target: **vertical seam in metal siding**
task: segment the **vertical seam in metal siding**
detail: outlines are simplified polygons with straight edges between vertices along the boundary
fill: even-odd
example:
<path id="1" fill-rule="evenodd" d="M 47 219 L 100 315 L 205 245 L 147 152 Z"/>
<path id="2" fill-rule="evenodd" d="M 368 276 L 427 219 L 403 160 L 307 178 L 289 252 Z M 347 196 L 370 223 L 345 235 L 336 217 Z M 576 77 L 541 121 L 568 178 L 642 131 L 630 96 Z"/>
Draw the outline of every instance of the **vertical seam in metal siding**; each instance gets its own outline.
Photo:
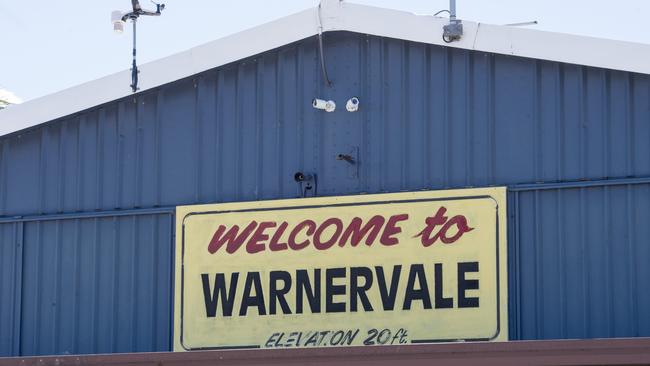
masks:
<path id="1" fill-rule="evenodd" d="M 534 228 L 535 232 L 534 237 L 534 248 L 535 252 L 534 267 L 535 265 L 534 272 L 536 286 L 535 291 L 535 305 L 536 323 L 535 327 L 536 333 L 536 339 L 541 339 L 543 334 L 542 329 L 544 327 L 543 306 L 540 305 L 543 300 L 544 280 L 541 272 L 543 267 L 541 263 L 543 260 L 541 253 L 543 235 L 540 229 L 540 220 L 539 191 L 535 191 L 533 203 L 534 207 Z"/>
<path id="2" fill-rule="evenodd" d="M 590 265 L 591 261 L 589 260 L 590 256 L 588 252 L 589 250 L 586 244 L 586 239 L 587 235 L 585 222 L 586 210 L 585 206 L 586 202 L 585 195 L 585 188 L 580 188 L 580 194 L 579 198 L 580 202 L 580 211 L 579 215 L 580 225 L 580 237 L 581 259 L 583 267 L 582 277 L 583 295 L 582 313 L 583 327 L 583 337 L 587 337 L 587 335 L 591 334 L 591 326 L 589 321 L 591 317 L 589 304 L 590 294 L 591 293 L 587 279 L 591 270 Z"/>
<path id="3" fill-rule="evenodd" d="M 557 104 L 558 111 L 557 142 L 558 153 L 557 154 L 558 180 L 563 181 L 566 175 L 565 169 L 566 165 L 565 158 L 565 143 L 566 121 L 566 113 L 565 100 L 566 96 L 565 83 L 565 71 L 564 64 L 558 64 L 558 106 Z"/>
<path id="4" fill-rule="evenodd" d="M 284 66 L 283 52 L 278 51 L 277 56 L 277 61 L 275 67 L 275 78 L 276 82 L 275 87 L 276 91 L 275 93 L 277 98 L 276 103 L 276 137 L 275 135 L 277 150 L 278 173 L 277 178 L 277 194 L 282 195 L 284 191 L 283 186 L 282 172 L 284 171 L 284 162 L 283 155 L 284 143 L 282 128 L 284 125 L 284 100 L 282 91 L 284 86 L 282 74 L 283 74 Z M 319 125 L 321 129 L 323 128 L 322 115 L 319 115 Z"/>
<path id="5" fill-rule="evenodd" d="M 174 331 L 175 327 L 174 322 L 174 307 L 175 285 L 175 256 L 172 254 L 176 253 L 176 238 L 175 213 L 172 212 L 168 214 L 168 225 L 170 232 L 170 252 L 172 253 L 169 257 L 168 266 L 169 264 L 168 279 L 167 277 L 168 283 L 171 283 L 171 287 L 169 292 L 167 301 L 168 301 L 169 314 L 168 321 L 168 333 L 167 344 L 165 348 L 166 351 L 171 351 L 171 346 L 174 341 Z"/>
<path id="6" fill-rule="evenodd" d="M 65 156 L 63 138 L 64 140 L 64 132 L 67 128 L 67 124 L 65 120 L 61 125 L 59 131 L 57 142 L 57 147 L 58 151 L 57 162 L 58 173 L 57 182 L 57 188 L 56 190 L 57 194 L 56 199 L 57 208 L 57 212 L 60 213 L 65 211 L 64 205 L 65 187 L 65 179 L 67 171 L 65 164 L 64 157 Z"/>
<path id="7" fill-rule="evenodd" d="M 263 156 L 265 144 L 262 133 L 265 121 L 263 108 L 264 94 L 264 73 L 265 59 L 264 57 L 260 57 L 255 66 L 255 92 L 256 97 L 255 106 L 255 141 L 256 145 L 255 164 L 254 193 L 254 198 L 258 201 L 263 195 L 262 189 L 263 169 Z"/>
<path id="8" fill-rule="evenodd" d="M 473 100 L 472 95 L 474 88 L 474 77 L 473 73 L 474 67 L 474 60 L 473 53 L 468 51 L 464 51 L 466 60 L 465 79 L 466 83 L 465 88 L 465 140 L 466 147 L 465 156 L 465 180 L 464 185 L 469 187 L 474 180 L 473 167 L 472 168 L 473 157 L 473 149 L 474 145 L 472 140 L 473 132 L 473 115 L 472 111 L 473 107 Z"/>
<path id="9" fill-rule="evenodd" d="M 98 261 L 99 253 L 99 248 L 98 244 L 100 240 L 99 225 L 99 219 L 95 218 L 93 221 L 93 229 L 92 256 L 92 268 L 96 270 L 92 272 L 93 287 L 92 292 L 92 309 L 91 316 L 92 320 L 91 324 L 92 328 L 89 333 L 93 335 L 92 346 L 92 352 L 98 352 L 98 332 L 99 310 L 99 303 L 98 299 L 99 293 L 99 268 L 101 268 Z"/>
<path id="10" fill-rule="evenodd" d="M 70 344 L 72 348 L 71 350 L 73 354 L 78 354 L 79 352 L 78 328 L 79 320 L 79 308 L 78 304 L 79 300 L 80 276 L 80 263 L 81 251 L 80 247 L 81 243 L 80 232 L 80 220 L 74 220 L 75 236 L 73 247 L 73 253 L 74 263 L 73 274 L 74 278 L 73 283 L 73 288 L 70 289 L 73 295 L 71 300 L 72 306 L 71 312 L 72 323 L 70 327 L 72 331 L 72 338 Z"/>
<path id="11" fill-rule="evenodd" d="M 312 130 L 314 145 L 312 148 L 312 156 L 313 160 L 312 164 L 312 168 L 318 172 L 322 171 L 321 166 L 323 159 L 319 158 L 323 155 L 320 152 L 323 145 L 320 140 L 322 135 L 322 123 L 321 114 L 318 114 L 316 118 L 312 118 Z M 320 95 L 323 84 L 320 79 L 321 75 L 320 64 L 317 51 L 315 51 L 312 60 L 312 81 L 314 86 L 311 91 L 317 94 L 312 96 Z M 319 179 L 317 174 L 316 179 Z"/>
<path id="12" fill-rule="evenodd" d="M 39 330 L 42 330 L 40 325 L 41 321 L 39 307 L 42 307 L 42 294 L 43 282 L 41 277 L 42 273 L 41 268 L 43 268 L 42 241 L 41 243 L 42 233 L 42 226 L 41 222 L 36 222 L 36 240 L 34 241 L 36 261 L 38 269 L 34 274 L 36 284 L 35 285 L 35 298 L 32 318 L 34 321 L 33 329 L 31 330 L 33 335 L 32 340 L 32 353 L 38 353 L 40 346 L 39 337 L 41 333 Z"/>
<path id="13" fill-rule="evenodd" d="M 115 165 L 115 189 L 116 187 L 114 208 L 118 208 L 122 207 L 122 202 L 124 191 L 123 179 L 124 177 L 124 159 L 125 155 L 123 151 L 124 147 L 121 125 L 124 118 L 126 106 L 125 105 L 125 101 L 118 103 L 118 111 L 116 115 L 116 122 L 115 127 L 117 147 L 115 153 L 116 164 Z"/>
<path id="14" fill-rule="evenodd" d="M 132 252 L 131 257 L 131 277 L 130 279 L 131 295 L 129 300 L 130 304 L 130 318 L 131 327 L 130 338 L 131 350 L 138 351 L 137 344 L 138 316 L 137 318 L 138 306 L 137 302 L 138 294 L 138 281 L 136 280 L 137 272 L 137 259 L 139 258 L 138 247 L 138 222 L 136 216 L 132 216 L 131 221 L 132 228 L 131 233 L 131 247 Z"/>
<path id="15" fill-rule="evenodd" d="M 96 180 L 95 184 L 96 188 L 95 205 L 95 209 L 100 209 L 103 205 L 102 195 L 103 193 L 103 167 L 104 163 L 103 142 L 103 132 L 102 125 L 105 124 L 106 119 L 105 114 L 105 108 L 101 108 L 99 111 L 98 116 L 95 139 L 96 147 L 96 155 L 95 176 Z"/>
<path id="16" fill-rule="evenodd" d="M 75 191 L 76 195 L 75 200 L 75 210 L 82 211 L 83 186 L 82 171 L 82 158 L 80 153 L 81 145 L 81 122 L 87 118 L 85 114 L 78 119 L 75 130 L 76 134 L 76 138 L 75 155 L 76 163 L 74 179 L 75 183 Z"/>
<path id="17" fill-rule="evenodd" d="M 40 173 L 38 178 L 39 202 L 39 208 L 38 212 L 43 214 L 46 210 L 46 184 L 44 183 L 44 179 L 47 175 L 47 157 L 45 150 L 45 137 L 49 127 L 45 126 L 40 132 L 39 145 L 39 169 Z"/>
<path id="18" fill-rule="evenodd" d="M 22 222 L 14 224 L 14 235 L 16 240 L 13 241 L 14 250 L 13 273 L 14 278 L 13 285 L 13 312 L 12 312 L 14 324 L 13 325 L 12 345 L 13 355 L 21 355 L 22 349 L 22 327 L 23 285 L 23 270 L 24 266 L 23 262 L 24 254 L 24 225 Z"/>
<path id="19" fill-rule="evenodd" d="M 303 56 L 304 48 L 302 43 L 296 46 L 296 50 L 294 56 L 294 61 L 295 65 L 294 70 L 294 76 L 295 84 L 293 90 L 296 92 L 294 100 L 298 101 L 296 108 L 294 109 L 296 125 L 296 131 L 295 129 L 297 143 L 295 146 L 297 150 L 295 152 L 298 162 L 300 168 L 304 169 L 305 160 L 304 157 L 305 148 L 304 150 L 304 126 L 302 97 L 304 94 L 304 90 L 301 75 L 304 75 L 303 62 Z"/>
<path id="20" fill-rule="evenodd" d="M 53 224 L 55 227 L 56 239 L 54 247 L 55 251 L 54 261 L 55 265 L 54 270 L 54 277 L 55 281 L 54 290 L 54 302 L 50 304 L 51 311 L 47 312 L 52 314 L 53 323 L 52 334 L 53 345 L 52 346 L 52 352 L 56 353 L 60 353 L 61 338 L 60 340 L 61 315 L 60 317 L 61 308 L 60 304 L 61 300 L 60 295 L 62 286 L 61 281 L 62 283 L 62 244 L 63 240 L 62 236 L 61 223 L 60 221 L 54 221 Z"/>
<path id="21" fill-rule="evenodd" d="M 514 221 L 515 229 L 515 247 L 517 260 L 515 270 L 516 268 L 517 287 L 517 305 L 516 310 L 517 328 L 516 339 L 521 339 L 523 338 L 521 302 L 518 297 L 522 294 L 521 264 L 522 260 L 521 239 L 521 232 L 520 227 L 521 223 L 520 200 L 521 192 L 515 192 L 515 223 Z"/>
<path id="22" fill-rule="evenodd" d="M 400 131 L 401 137 L 402 151 L 401 155 L 402 159 L 400 166 L 400 190 L 404 190 L 408 185 L 407 177 L 410 169 L 409 158 L 409 134 L 410 104 L 407 108 L 406 104 L 411 102 L 410 87 L 410 81 L 409 77 L 410 71 L 410 51 L 408 42 L 401 40 L 400 43 L 400 48 L 403 52 L 400 52 L 400 77 L 401 85 L 400 106 L 399 104 L 401 121 L 399 121 L 401 126 Z"/>
<path id="23" fill-rule="evenodd" d="M 627 163 L 626 176 L 633 176 L 636 172 L 636 163 L 634 151 L 635 151 L 635 141 L 634 137 L 635 135 L 634 110 L 634 79 L 631 73 L 628 73 L 626 81 L 627 85 L 625 98 L 627 102 L 626 114 L 627 142 L 627 147 L 626 154 L 627 152 L 626 163 Z"/>
<path id="24" fill-rule="evenodd" d="M 627 260 L 628 264 L 627 268 L 628 284 L 628 292 L 629 298 L 628 300 L 630 316 L 630 322 L 629 326 L 634 336 L 639 336 L 638 323 L 637 294 L 637 283 L 635 274 L 636 272 L 636 246 L 632 244 L 635 243 L 635 229 L 632 224 L 636 219 L 635 211 L 633 208 L 635 204 L 631 197 L 633 188 L 631 185 L 626 185 L 626 212 L 627 234 L 627 238 L 628 256 Z"/>
<path id="25" fill-rule="evenodd" d="M 215 140 L 217 144 L 217 148 L 215 160 L 215 200 L 218 202 L 222 200 L 223 192 L 223 185 L 222 181 L 223 173 L 222 167 L 223 149 L 223 133 L 222 129 L 223 123 L 223 108 L 221 88 L 220 82 L 223 72 L 218 70 L 216 74 L 215 91 L 215 119 L 216 117 L 215 126 Z"/>
<path id="26" fill-rule="evenodd" d="M 194 192 L 194 203 L 200 203 L 200 193 L 201 171 L 199 167 L 202 161 L 201 150 L 202 152 L 201 125 L 202 115 L 200 107 L 201 88 L 199 86 L 199 79 L 195 78 L 193 80 L 193 104 L 194 117 L 193 126 L 194 132 L 193 136 L 194 140 L 194 157 L 191 162 L 194 172 L 193 176 L 194 182 L 193 186 Z"/>
<path id="27" fill-rule="evenodd" d="M 543 176 L 542 170 L 543 162 L 543 156 L 541 139 L 542 133 L 542 110 L 541 106 L 542 94 L 542 68 L 540 60 L 535 60 L 534 63 L 533 93 L 534 97 L 533 108 L 533 119 L 535 135 L 533 137 L 533 159 L 534 181 L 541 181 Z"/>
<path id="28" fill-rule="evenodd" d="M 518 241 L 517 237 L 519 222 L 518 223 L 517 200 L 519 192 L 507 191 L 507 219 L 508 223 L 507 234 L 507 244 L 508 250 L 507 263 L 508 273 L 507 280 L 508 298 L 507 303 L 508 309 L 507 313 L 508 329 L 508 340 L 516 340 L 520 338 L 519 334 L 520 316 L 519 312 L 520 284 L 520 274 L 517 269 L 520 261 L 520 256 L 518 248 Z"/>
<path id="29" fill-rule="evenodd" d="M 580 98 L 579 119 L 580 130 L 579 137 L 579 147 L 580 177 L 587 177 L 588 163 L 588 140 L 586 135 L 588 127 L 587 112 L 587 107 L 588 91 L 586 69 L 585 67 L 579 67 L 579 94 Z"/>
<path id="30" fill-rule="evenodd" d="M 566 213 L 562 206 L 565 201 L 563 195 L 563 190 L 557 190 L 556 213 L 556 217 L 558 228 L 558 239 L 556 243 L 558 248 L 559 262 L 561 266 L 558 271 L 559 290 L 559 307 L 558 311 L 559 315 L 559 324 L 561 338 L 566 338 L 567 328 L 567 314 L 568 310 L 567 299 L 567 279 L 563 268 L 567 268 L 567 262 L 566 245 L 567 241 L 566 236 L 566 229 L 564 224 L 566 220 Z"/>
<path id="31" fill-rule="evenodd" d="M 649 105 L 650 103 L 650 76 L 646 76 L 647 86 L 647 90 L 648 96 L 646 102 L 647 104 L 645 105 Z M 650 122 L 650 116 L 646 116 L 645 121 L 646 123 Z M 648 106 L 647 108 L 646 106 L 646 111 L 649 111 L 650 113 L 650 106 Z M 646 155 L 646 159 L 650 160 L 650 153 L 647 157 Z"/>
<path id="32" fill-rule="evenodd" d="M 366 133 L 366 119 L 367 115 L 362 111 L 356 120 L 359 124 L 359 130 L 360 132 L 358 148 L 359 160 L 363 160 L 366 164 L 360 164 L 357 177 L 358 181 L 357 190 L 365 193 L 368 189 L 368 166 L 370 162 L 368 158 L 368 136 Z M 367 35 L 357 37 L 357 41 L 355 44 L 357 51 L 357 60 L 355 72 L 357 76 L 355 81 L 356 87 L 356 95 L 369 103 L 370 99 L 367 94 L 367 71 L 369 68 L 367 61 L 367 50 L 366 43 Z"/>
<path id="33" fill-rule="evenodd" d="M 606 312 L 608 320 L 607 325 L 608 327 L 607 334 L 612 334 L 612 330 L 615 329 L 614 318 L 612 315 L 612 310 L 614 309 L 613 288 L 612 273 L 613 275 L 611 259 L 612 260 L 611 246 L 612 240 L 611 230 L 612 222 L 610 212 L 610 186 L 604 186 L 604 208 L 603 212 L 604 220 L 604 228 L 606 241 L 605 242 L 605 248 L 606 254 L 604 259 L 605 261 L 606 294 L 607 304 L 607 310 Z"/>
<path id="34" fill-rule="evenodd" d="M 111 286 L 111 290 L 110 292 L 112 300 L 111 313 L 111 320 L 109 323 L 111 326 L 111 352 L 114 353 L 118 351 L 117 346 L 117 342 L 118 332 L 117 328 L 118 322 L 118 306 L 120 299 L 119 292 L 117 291 L 119 278 L 118 279 L 119 273 L 119 231 L 118 218 L 114 216 L 112 222 L 113 244 L 113 269 Z"/>
<path id="35" fill-rule="evenodd" d="M 0 160 L 0 171 L 1 175 L 0 188 L 0 215 L 5 216 L 7 209 L 7 187 L 9 182 L 9 178 L 7 173 L 8 147 L 9 143 L 7 140 L 0 142 L 1 153 Z"/>
<path id="36" fill-rule="evenodd" d="M 152 265 L 149 270 L 152 272 L 150 287 L 151 285 L 151 295 L 150 299 L 152 306 L 152 310 L 149 314 L 151 323 L 151 335 L 150 351 L 161 351 L 158 347 L 158 320 L 156 316 L 158 313 L 158 294 L 159 288 L 158 284 L 159 278 L 158 280 L 159 269 L 157 265 L 159 260 L 158 239 L 158 225 L 159 221 L 158 217 L 154 216 L 152 218 L 151 230 L 152 254 Z M 171 255 L 172 259 L 175 255 Z M 170 286 L 173 281 L 170 281 Z"/>
<path id="37" fill-rule="evenodd" d="M 154 175 L 155 179 L 155 191 L 154 206 L 160 206 L 162 199 L 162 162 L 161 153 L 162 145 L 161 141 L 162 137 L 161 131 L 162 127 L 162 116 L 164 112 L 165 95 L 164 89 L 160 88 L 158 91 L 156 97 L 156 108 L 154 124 L 154 165 L 155 171 Z"/>
<path id="38" fill-rule="evenodd" d="M 136 160 L 134 165 L 135 167 L 135 185 L 133 203 L 133 207 L 141 207 L 144 205 L 143 200 L 143 172 L 144 168 L 143 153 L 144 145 L 143 140 L 144 140 L 142 123 L 139 111 L 145 103 L 146 97 L 142 95 L 141 102 L 136 105 L 135 130 L 136 131 L 135 142 L 135 146 Z"/>
<path id="39" fill-rule="evenodd" d="M 382 118 L 382 125 L 380 137 L 381 144 L 379 144 L 381 149 L 379 153 L 379 161 L 383 162 L 387 161 L 388 153 L 386 146 L 387 146 L 387 139 L 386 134 L 389 124 L 389 120 L 387 112 L 389 104 L 389 95 L 390 85 L 388 85 L 389 75 L 389 64 L 388 59 L 389 55 L 387 43 L 387 39 L 381 38 L 380 47 L 381 56 L 380 61 L 382 86 L 382 90 L 380 111 Z M 387 184 L 387 176 L 388 178 L 386 164 L 379 164 L 381 181 L 380 186 L 380 191 L 385 191 Z"/>
<path id="40" fill-rule="evenodd" d="M 612 144 L 611 135 L 611 126 L 612 122 L 611 109 L 611 83 L 610 74 L 608 70 L 603 70 L 604 76 L 605 89 L 604 87 L 605 99 L 603 105 L 604 110 L 603 114 L 606 120 L 605 127 L 606 125 L 606 132 L 604 135 L 605 141 L 604 145 L 605 147 L 604 151 L 605 155 L 606 168 L 605 173 L 608 177 L 612 174 L 611 167 L 612 167 L 611 160 L 611 142 Z"/>
<path id="41" fill-rule="evenodd" d="M 496 82 L 495 55 L 488 55 L 488 67 L 489 71 L 488 76 L 488 81 L 487 85 L 488 89 L 486 94 L 489 111 L 488 112 L 488 123 L 489 133 L 488 137 L 489 139 L 488 144 L 490 153 L 489 158 L 489 165 L 490 169 L 489 176 L 489 184 L 496 184 L 496 103 L 495 95 L 496 91 Z"/>
<path id="42" fill-rule="evenodd" d="M 240 103 L 242 99 L 240 95 L 240 81 L 242 65 L 238 64 L 235 69 L 234 102 L 234 106 L 235 114 L 234 118 L 235 124 L 234 129 L 235 139 L 238 143 L 234 152 L 234 179 L 235 177 L 234 186 L 234 199 L 238 201 L 242 199 L 242 191 L 241 187 L 242 181 L 243 143 L 243 130 L 242 126 L 244 125 L 242 106 Z"/>
<path id="43" fill-rule="evenodd" d="M 82 141 L 85 141 L 87 144 L 88 139 L 85 133 L 82 138 L 82 124 L 86 128 L 89 123 L 88 120 L 88 116 L 85 114 L 80 117 L 80 121 L 78 127 L 78 131 L 77 135 L 78 139 L 77 146 L 78 172 L 77 170 L 79 185 L 78 195 L 78 199 L 77 206 L 79 211 L 85 210 L 86 208 L 84 197 L 84 189 L 86 188 L 84 180 L 84 173 L 87 169 L 85 164 L 84 164 L 86 156 L 85 152 L 82 152 Z"/>
<path id="44" fill-rule="evenodd" d="M 554 101 L 555 113 L 555 117 L 554 121 L 555 125 L 554 131 L 555 131 L 555 164 L 556 171 L 555 173 L 558 181 L 562 181 L 561 157 L 561 148 L 560 129 L 563 128 L 562 121 L 562 102 L 563 94 L 562 92 L 563 76 L 561 65 L 556 64 L 557 71 L 554 78 L 555 84 L 555 95 Z"/>
<path id="45" fill-rule="evenodd" d="M 127 170 L 127 164 L 124 169 L 124 178 L 131 178 L 126 182 L 122 182 L 123 186 L 123 198 L 121 201 L 121 207 L 137 207 L 138 193 L 138 161 L 138 134 L 139 102 L 140 96 L 134 96 L 133 101 L 133 120 L 124 127 L 128 130 L 125 133 L 125 141 L 127 141 L 127 134 L 133 138 L 132 148 L 128 146 L 132 144 L 124 143 L 125 147 L 124 160 L 134 161 L 128 165 L 132 166 L 129 173 Z M 129 191 L 132 194 L 131 202 L 128 202 Z"/>
<path id="46" fill-rule="evenodd" d="M 422 145 L 425 148 L 427 157 L 433 157 L 432 144 L 430 139 L 433 121 L 432 120 L 432 84 L 431 80 L 432 76 L 431 59 L 432 45 L 425 45 L 425 58 L 426 59 L 424 67 L 425 76 L 424 81 L 425 94 L 424 111 L 425 121 L 424 132 L 422 135 Z M 431 165 L 429 159 L 423 157 L 422 161 L 423 165 L 423 169 L 426 173 L 426 186 L 428 187 L 433 186 L 433 178 Z"/>
<path id="47" fill-rule="evenodd" d="M 443 151 L 444 157 L 443 161 L 448 162 L 452 156 L 451 143 L 451 125 L 453 124 L 452 117 L 451 99 L 450 96 L 453 91 L 452 82 L 450 79 L 453 71 L 452 68 L 453 60 L 452 49 L 445 47 L 444 50 L 443 67 L 446 71 L 444 74 L 444 84 L 443 91 L 448 91 L 443 94 L 444 121 L 442 125 L 443 129 L 441 135 L 443 138 L 442 144 L 444 148 Z M 445 164 L 443 184 L 445 188 L 450 186 L 451 176 L 451 171 L 450 164 Z"/>

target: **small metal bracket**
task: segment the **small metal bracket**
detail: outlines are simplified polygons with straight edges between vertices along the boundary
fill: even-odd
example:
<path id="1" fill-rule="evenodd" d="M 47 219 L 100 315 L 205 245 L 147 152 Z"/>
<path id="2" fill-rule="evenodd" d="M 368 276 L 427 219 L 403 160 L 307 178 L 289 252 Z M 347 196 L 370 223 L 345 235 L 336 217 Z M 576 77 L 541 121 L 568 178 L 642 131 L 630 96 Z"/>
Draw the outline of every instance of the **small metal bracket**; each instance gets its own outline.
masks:
<path id="1" fill-rule="evenodd" d="M 354 165 L 355 164 L 355 160 L 354 159 L 351 155 L 345 154 L 338 154 L 336 158 L 338 160 L 346 161 L 347 162 Z"/>
<path id="2" fill-rule="evenodd" d="M 346 153 L 340 153 L 336 155 L 336 160 L 341 161 L 347 163 L 349 171 L 349 177 L 354 179 L 358 178 L 359 174 L 359 147 L 353 147 Z"/>
<path id="3" fill-rule="evenodd" d="M 462 21 L 457 19 L 452 19 L 448 25 L 443 26 L 443 35 L 442 37 L 444 42 L 449 43 L 460 40 L 463 34 L 463 28 Z"/>

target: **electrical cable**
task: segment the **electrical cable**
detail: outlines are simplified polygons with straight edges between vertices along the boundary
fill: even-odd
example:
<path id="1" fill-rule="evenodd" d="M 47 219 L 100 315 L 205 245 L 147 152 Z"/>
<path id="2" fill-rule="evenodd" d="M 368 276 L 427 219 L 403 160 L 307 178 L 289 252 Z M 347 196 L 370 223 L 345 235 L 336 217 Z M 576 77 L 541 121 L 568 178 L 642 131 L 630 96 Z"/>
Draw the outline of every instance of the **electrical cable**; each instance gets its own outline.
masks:
<path id="1" fill-rule="evenodd" d="M 318 32 L 319 52 L 321 68 L 323 76 L 326 86 L 331 87 L 332 83 L 329 78 L 328 75 L 325 64 L 323 47 L 322 32 L 323 29 L 321 17 L 321 4 L 319 4 L 318 11 Z"/>

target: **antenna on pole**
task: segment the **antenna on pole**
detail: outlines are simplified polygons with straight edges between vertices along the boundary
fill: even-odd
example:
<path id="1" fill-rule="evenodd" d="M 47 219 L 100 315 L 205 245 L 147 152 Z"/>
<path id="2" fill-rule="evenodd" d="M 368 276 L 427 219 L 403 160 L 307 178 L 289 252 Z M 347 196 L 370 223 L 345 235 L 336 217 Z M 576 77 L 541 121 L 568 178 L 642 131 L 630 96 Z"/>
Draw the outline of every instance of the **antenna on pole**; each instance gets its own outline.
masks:
<path id="1" fill-rule="evenodd" d="M 131 20 L 133 27 L 133 45 L 132 56 L 133 56 L 131 72 L 131 87 L 134 94 L 138 89 L 138 77 L 139 71 L 137 67 L 136 54 L 136 28 L 137 20 L 141 15 L 150 16 L 160 16 L 163 9 L 165 9 L 165 4 L 156 3 L 152 0 L 151 2 L 156 6 L 156 11 L 151 11 L 143 9 L 139 3 L 139 0 L 131 0 L 132 6 L 132 11 L 127 13 L 123 13 L 120 11 L 113 11 L 111 15 L 111 19 L 116 33 L 122 33 L 124 28 L 124 24 L 127 20 Z"/>
<path id="2" fill-rule="evenodd" d="M 512 26 L 516 27 L 523 26 L 536 25 L 540 23 L 536 20 L 532 20 L 534 21 L 521 22 L 515 23 L 504 24 L 504 26 Z"/>

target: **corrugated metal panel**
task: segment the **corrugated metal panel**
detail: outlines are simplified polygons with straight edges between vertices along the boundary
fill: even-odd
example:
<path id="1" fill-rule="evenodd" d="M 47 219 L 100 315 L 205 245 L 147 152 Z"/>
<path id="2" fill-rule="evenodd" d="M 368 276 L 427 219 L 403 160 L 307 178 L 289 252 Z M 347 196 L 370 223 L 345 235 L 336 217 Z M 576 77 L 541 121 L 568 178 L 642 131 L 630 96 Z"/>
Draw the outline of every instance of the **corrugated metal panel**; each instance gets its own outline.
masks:
<path id="1" fill-rule="evenodd" d="M 650 176 L 650 76 L 442 47 L 348 33 L 325 34 L 325 60 L 334 87 L 323 86 L 316 39 L 312 38 L 145 93 L 94 108 L 32 130 L 0 139 L 0 216 L 68 213 L 214 202 L 288 198 L 300 195 L 292 174 L 300 170 L 317 174 L 319 195 L 389 192 L 408 190 Z M 170 324 L 160 314 L 170 304 L 161 300 L 153 318 L 141 314 L 150 303 L 128 297 L 135 302 L 126 304 L 103 301 L 87 278 L 106 280 L 110 295 L 121 299 L 155 280 L 161 292 L 170 293 L 171 281 L 164 282 L 165 274 L 139 273 L 141 266 L 124 260 L 122 254 L 139 247 L 123 233 L 135 232 L 128 218 L 120 218 L 116 230 L 110 229 L 112 219 L 98 219 L 101 224 L 74 223 L 25 223 L 26 246 L 23 305 L 30 317 L 22 316 L 22 354 L 157 350 L 168 349 L 169 328 L 152 330 Z M 643 293 L 650 293 L 647 283 L 637 279 L 633 289 L 622 285 L 630 269 L 623 257 L 611 258 L 612 237 L 592 237 L 589 267 L 571 262 L 583 247 L 562 238 L 563 263 L 548 262 L 558 250 L 556 237 L 567 234 L 566 224 L 551 226 L 536 211 L 552 211 L 554 202 L 574 213 L 585 201 L 542 193 L 536 200 L 522 193 L 522 200 L 534 200 L 519 211 L 527 237 L 521 239 L 520 282 L 542 302 L 532 310 L 530 293 L 521 291 L 515 301 L 521 305 L 515 337 L 632 336 L 646 333 Z M 637 301 L 636 313 L 618 315 L 623 306 L 611 299 L 605 309 L 601 297 L 614 294 L 614 287 L 624 298 Z M 576 280 L 591 275 L 598 264 L 608 263 L 608 285 L 604 287 Z M 332 114 L 310 108 L 313 97 L 336 100 L 339 109 Z M 574 317 L 580 306 L 593 306 L 591 316 L 602 310 L 606 319 L 589 323 Z M 621 204 L 612 194 L 588 194 L 596 206 Z M 635 256 L 643 255 L 646 233 L 638 232 L 627 248 L 636 248 Z M 549 275 L 561 287 L 546 287 L 538 264 L 559 270 Z M 95 277 L 79 276 L 89 263 L 79 260 L 88 254 L 98 268 Z M 345 112 L 345 101 L 352 96 L 360 97 L 361 107 L 358 113 Z M 605 221 L 601 216 L 583 216 L 582 227 L 592 229 Z M 110 243 L 114 256 L 92 257 L 106 246 L 95 247 L 97 241 Z M 168 264 L 173 256 L 164 242 L 158 252 L 159 260 Z M 339 154 L 352 154 L 359 164 L 353 165 L 335 158 Z M 12 286 L 3 271 L 2 293 Z M 117 322 L 109 323 L 98 317 L 100 311 Z M 532 230 L 544 222 L 539 239 Z M 115 319 L 119 308 L 127 313 L 126 318 Z M 47 296 L 50 306 L 37 298 Z M 609 216 L 617 224 L 620 217 Z"/>
<path id="2" fill-rule="evenodd" d="M 315 39 L 310 39 L 146 93 L 114 102 L 24 134 L 2 139 L 0 213 L 6 215 L 44 213 L 292 197 L 299 193 L 292 174 L 299 169 L 318 173 L 320 194 L 337 194 L 606 178 L 650 175 L 650 76 L 483 53 L 346 33 L 326 34 L 325 57 L 333 88 L 324 87 L 321 77 Z M 310 108 L 312 97 L 334 99 L 340 107 L 330 114 Z M 338 154 L 358 151 L 359 169 L 334 158 Z M 361 99 L 361 110 L 355 114 L 344 110 L 345 101 L 354 95 Z"/>
<path id="3" fill-rule="evenodd" d="M 19 351 L 20 325 L 19 321 L 20 317 L 20 305 L 22 274 L 22 253 L 23 249 L 22 240 L 22 223 L 13 223 L 11 224 L 0 224 L 0 357 L 18 355 Z"/>
<path id="4" fill-rule="evenodd" d="M 643 183 L 615 185 L 586 185 L 582 187 L 547 189 L 542 185 L 514 193 L 510 224 L 513 231 L 510 238 L 511 271 L 510 276 L 511 299 L 510 312 L 512 334 L 519 339 L 563 339 L 621 337 L 650 337 L 650 289 L 648 281 L 650 277 L 650 224 L 650 179 Z"/>
<path id="5" fill-rule="evenodd" d="M 171 285 L 172 220 L 170 215 L 135 216 L 24 222 L 23 290 L 21 304 L 22 319 L 20 341 L 20 355 L 55 354 L 103 353 L 168 350 L 170 346 Z"/>

